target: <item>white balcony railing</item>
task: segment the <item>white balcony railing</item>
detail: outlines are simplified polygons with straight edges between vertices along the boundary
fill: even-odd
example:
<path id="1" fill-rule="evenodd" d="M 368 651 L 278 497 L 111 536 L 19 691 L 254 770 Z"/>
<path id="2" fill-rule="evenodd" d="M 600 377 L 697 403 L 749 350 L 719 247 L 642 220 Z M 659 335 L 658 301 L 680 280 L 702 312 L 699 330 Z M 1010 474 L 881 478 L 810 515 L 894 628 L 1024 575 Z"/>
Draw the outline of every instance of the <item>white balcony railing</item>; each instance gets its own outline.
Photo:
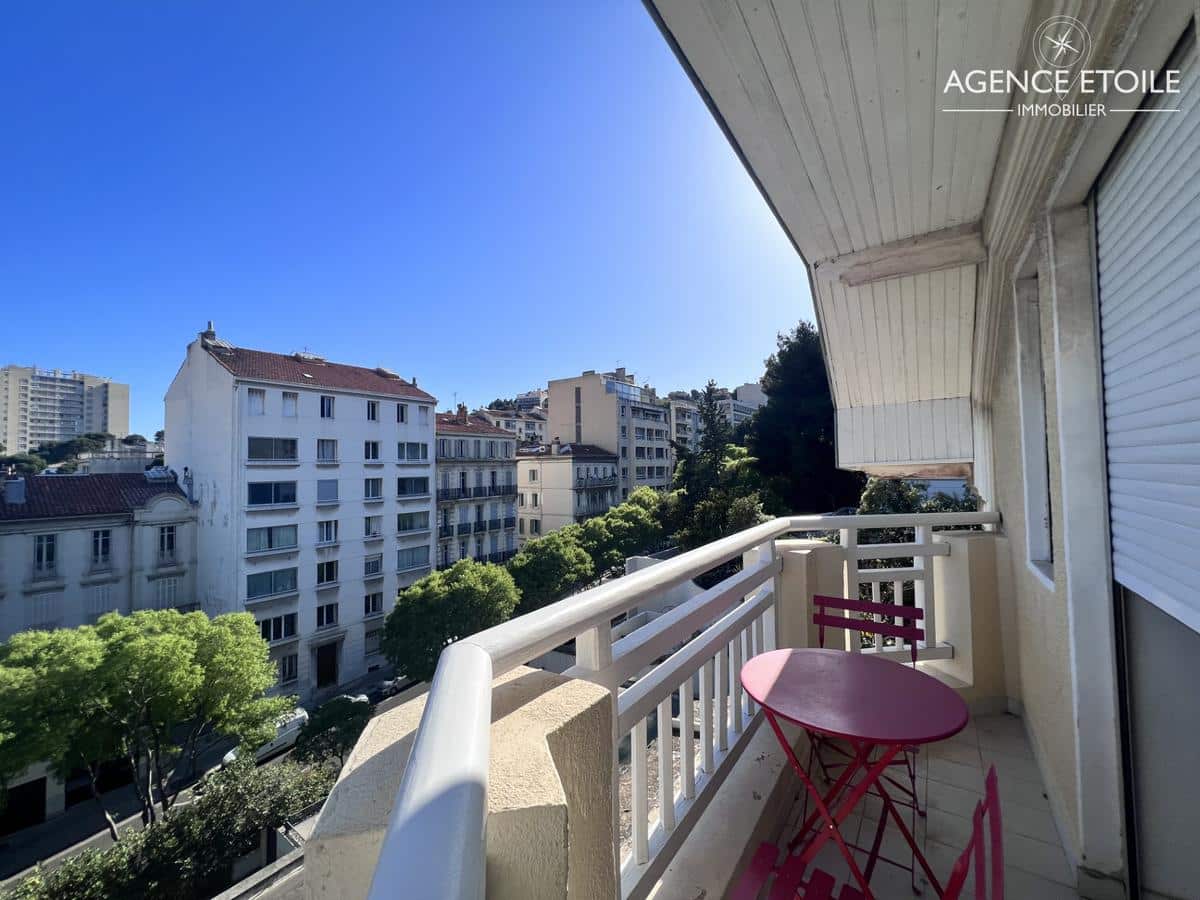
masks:
<path id="1" fill-rule="evenodd" d="M 399 884 L 413 896 L 481 900 L 485 889 L 485 830 L 492 680 L 574 638 L 577 664 L 565 674 L 603 685 L 614 699 L 614 749 L 630 738 L 631 841 L 620 863 L 622 897 L 642 897 L 649 892 L 739 756 L 758 722 L 753 702 L 742 692 L 738 675 L 744 659 L 774 647 L 776 611 L 781 598 L 781 564 L 774 541 L 793 532 L 839 532 L 843 556 L 843 589 L 856 595 L 864 583 L 878 599 L 887 583 L 897 597 L 911 596 L 925 611 L 926 641 L 917 648 L 921 658 L 944 658 L 954 651 L 937 641 L 929 558 L 950 552 L 947 545 L 931 541 L 932 527 L 994 524 L 996 513 L 943 513 L 922 515 L 800 516 L 773 520 L 606 583 L 453 644 L 442 653 L 386 833 L 370 891 L 371 900 L 393 897 Z M 740 557 L 742 570 L 629 633 L 612 629 L 613 619 L 653 600 L 673 587 Z M 657 815 L 649 807 L 647 718 L 657 717 L 659 784 L 663 786 Z M 896 544 L 858 544 L 861 530 L 913 527 L 915 541 Z M 862 634 L 850 633 L 851 651 L 908 654 L 906 646 L 865 644 Z M 859 560 L 910 559 L 914 564 L 901 568 L 860 569 Z M 679 697 L 679 749 L 673 747 L 675 696 Z M 680 782 L 678 796 L 673 789 L 676 752 Z M 614 771 L 614 824 L 619 785 Z"/>

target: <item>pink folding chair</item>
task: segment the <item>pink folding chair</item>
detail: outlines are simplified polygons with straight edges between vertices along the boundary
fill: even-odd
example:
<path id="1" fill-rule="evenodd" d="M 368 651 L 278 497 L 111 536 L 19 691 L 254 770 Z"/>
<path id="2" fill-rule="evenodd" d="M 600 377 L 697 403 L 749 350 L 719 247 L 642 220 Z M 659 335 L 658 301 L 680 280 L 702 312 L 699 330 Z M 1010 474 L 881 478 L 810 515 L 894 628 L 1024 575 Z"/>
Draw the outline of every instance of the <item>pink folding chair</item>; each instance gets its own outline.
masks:
<path id="1" fill-rule="evenodd" d="M 973 816 L 972 833 L 967 845 L 953 867 L 944 890 L 939 894 L 940 900 L 959 900 L 974 861 L 974 899 L 979 900 L 1004 900 L 1004 866 L 1001 816 L 996 772 L 994 766 L 989 769 L 985 781 L 985 799 L 977 804 Z M 836 879 L 824 870 L 813 867 L 806 880 L 800 856 L 789 856 L 780 867 L 776 867 L 780 849 L 772 843 L 762 843 L 730 893 L 731 900 L 763 900 L 766 883 L 772 882 L 764 900 L 866 900 L 867 895 L 850 884 L 844 884 L 835 895 Z M 985 818 L 987 822 L 986 847 L 984 828 Z"/>
<path id="2" fill-rule="evenodd" d="M 924 619 L 924 611 L 916 607 L 820 595 L 813 595 L 814 608 L 813 623 L 819 626 L 818 634 L 819 646 L 824 647 L 827 626 L 880 636 L 880 647 L 884 637 L 894 637 L 897 641 L 908 640 L 912 666 L 916 666 L 919 641 L 924 641 L 925 629 L 916 623 Z M 907 785 L 888 777 L 888 782 L 899 790 L 907 799 L 902 802 L 913 807 L 918 815 L 925 816 L 916 789 L 916 747 L 906 748 L 903 755 L 893 764 L 905 766 L 908 774 Z M 840 767 L 841 763 L 830 763 L 823 754 L 834 752 L 846 758 L 850 755 L 822 735 L 810 733 L 810 767 L 814 754 L 826 779 L 830 778 L 828 769 Z M 852 617 L 844 613 L 868 613 L 868 618 Z M 890 618 L 893 622 L 877 621 L 876 616 Z M 838 616 L 830 611 L 842 613 Z"/>

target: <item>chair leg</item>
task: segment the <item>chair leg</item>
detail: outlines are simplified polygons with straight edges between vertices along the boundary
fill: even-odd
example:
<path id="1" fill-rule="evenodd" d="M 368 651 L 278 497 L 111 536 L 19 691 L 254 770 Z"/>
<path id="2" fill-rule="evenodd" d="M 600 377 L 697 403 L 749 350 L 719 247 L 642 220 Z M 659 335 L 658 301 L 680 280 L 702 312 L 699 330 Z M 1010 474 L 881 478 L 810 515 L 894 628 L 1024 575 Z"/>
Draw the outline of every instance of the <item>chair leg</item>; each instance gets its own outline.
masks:
<path id="1" fill-rule="evenodd" d="M 927 816 L 926 808 L 922 805 L 917 788 L 916 779 L 916 755 L 918 751 L 916 749 L 908 750 L 904 753 L 913 795 L 914 807 L 917 815 L 923 818 Z"/>

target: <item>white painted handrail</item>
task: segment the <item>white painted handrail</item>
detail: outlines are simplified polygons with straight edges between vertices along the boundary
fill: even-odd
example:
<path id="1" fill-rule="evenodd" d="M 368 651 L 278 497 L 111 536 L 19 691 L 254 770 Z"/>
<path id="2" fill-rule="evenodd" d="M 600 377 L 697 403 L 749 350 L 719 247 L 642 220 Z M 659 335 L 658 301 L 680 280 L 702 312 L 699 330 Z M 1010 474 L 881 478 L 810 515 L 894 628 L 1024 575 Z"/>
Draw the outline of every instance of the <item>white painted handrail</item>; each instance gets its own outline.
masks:
<path id="1" fill-rule="evenodd" d="M 480 900 L 484 897 L 486 798 L 492 679 L 574 638 L 577 642 L 577 659 L 597 671 L 613 664 L 610 620 L 673 587 L 791 532 L 848 531 L 921 526 L 926 536 L 928 528 L 996 524 L 997 513 L 937 513 L 917 515 L 797 516 L 772 520 L 586 591 L 457 642 L 442 652 L 381 850 L 369 896 L 371 900 L 383 900 L 399 895 L 424 900 Z M 772 609 L 750 604 L 741 612 L 733 612 L 735 640 L 699 667 L 702 706 L 710 706 L 715 681 L 717 701 L 723 710 L 727 699 L 737 700 L 726 721 L 701 722 L 702 741 L 701 766 L 709 772 L 735 749 L 728 744 L 733 735 L 741 742 L 750 731 L 741 725 L 749 702 L 738 693 L 732 661 L 774 644 Z M 692 670 L 690 657 L 675 657 L 681 672 Z M 911 575 L 903 570 L 890 570 L 881 580 Z M 687 698 L 690 719 L 691 678 L 680 696 Z M 915 561 L 920 568 L 928 556 L 919 551 Z M 728 636 L 723 625 L 712 641 Z M 758 597 L 773 593 L 771 586 L 764 586 Z M 777 568 L 770 569 L 778 586 Z M 717 589 L 729 587 L 730 578 Z"/>

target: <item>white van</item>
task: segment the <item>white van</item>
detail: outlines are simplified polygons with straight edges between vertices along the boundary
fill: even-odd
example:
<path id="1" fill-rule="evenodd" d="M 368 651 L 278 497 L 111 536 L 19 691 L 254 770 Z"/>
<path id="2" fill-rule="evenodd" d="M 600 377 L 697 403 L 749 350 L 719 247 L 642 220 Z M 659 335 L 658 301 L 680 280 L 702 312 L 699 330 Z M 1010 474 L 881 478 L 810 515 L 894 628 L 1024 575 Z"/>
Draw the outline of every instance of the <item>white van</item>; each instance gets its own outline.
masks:
<path id="1" fill-rule="evenodd" d="M 304 708 L 300 707 L 280 719 L 277 725 L 276 736 L 256 750 L 255 755 L 256 763 L 260 763 L 294 745 L 302 728 L 309 721 L 309 714 Z M 223 765 L 229 765 L 235 760 L 241 748 L 235 747 L 226 753 L 223 759 Z"/>

